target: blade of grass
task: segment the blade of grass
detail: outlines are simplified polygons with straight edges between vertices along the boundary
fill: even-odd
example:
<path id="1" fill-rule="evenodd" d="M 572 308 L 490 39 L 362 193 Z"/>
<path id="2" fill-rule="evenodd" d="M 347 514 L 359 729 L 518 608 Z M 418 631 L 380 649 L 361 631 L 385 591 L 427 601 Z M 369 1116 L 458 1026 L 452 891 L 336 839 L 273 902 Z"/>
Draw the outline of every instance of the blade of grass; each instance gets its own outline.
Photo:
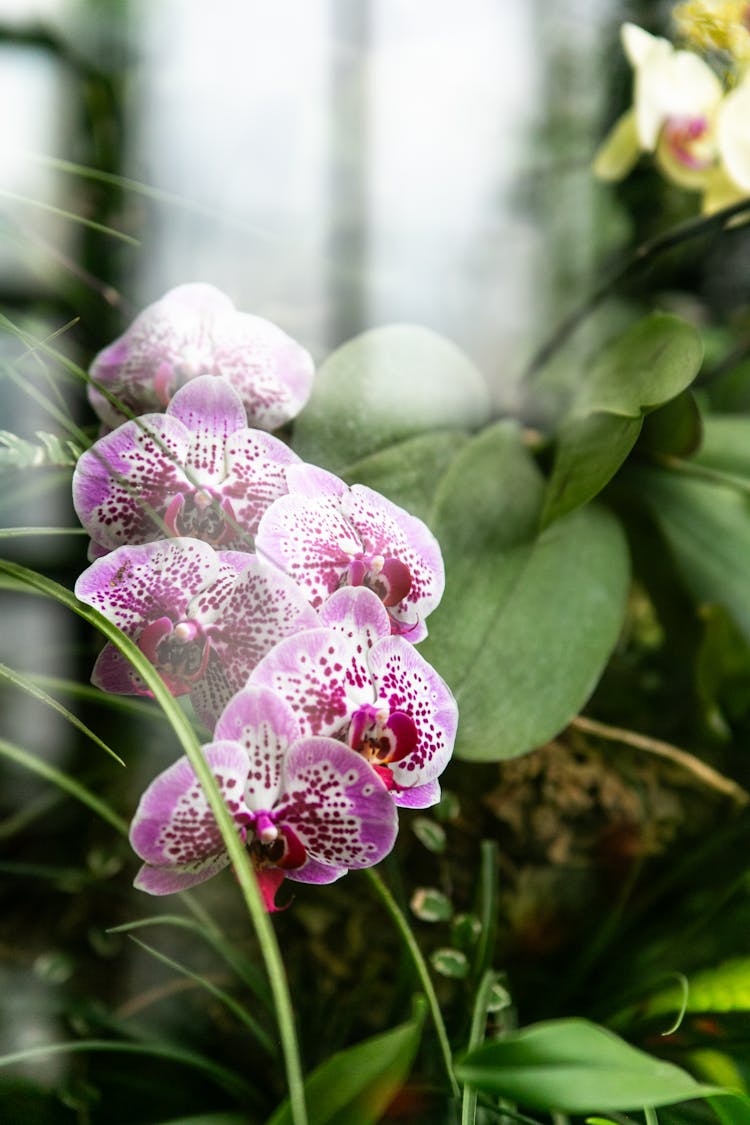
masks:
<path id="1" fill-rule="evenodd" d="M 130 934 L 128 939 L 148 953 L 161 963 L 183 976 L 197 983 L 222 1003 L 255 1038 L 268 1054 L 275 1057 L 276 1045 L 269 1035 L 244 1007 L 229 994 L 205 977 L 138 938 Z"/>
<path id="2" fill-rule="evenodd" d="M 74 778 L 25 750 L 4 739 L 0 739 L 0 755 L 33 772 L 49 781 L 87 806 L 124 836 L 128 836 L 128 824 L 105 803 Z"/>
<path id="3" fill-rule="evenodd" d="M 113 708 L 141 718 L 167 723 L 167 717 L 152 701 L 111 695 L 87 684 L 81 684 L 75 681 L 39 674 L 29 675 L 29 679 L 37 685 L 103 706 Z"/>
<path id="4" fill-rule="evenodd" d="M 0 529 L 0 539 L 36 536 L 83 536 L 87 535 L 86 531 L 82 528 L 42 527 L 11 527 Z"/>
<path id="5" fill-rule="evenodd" d="M 133 642 L 98 612 L 79 602 L 70 591 L 39 573 L 0 559 L 0 571 L 27 584 L 43 595 L 59 602 L 87 621 L 115 645 L 136 670 L 168 717 L 175 733 L 195 773 L 215 818 L 234 869 L 249 914 L 257 935 L 272 991 L 285 1065 L 293 1125 L 307 1125 L 303 1077 L 288 983 L 275 933 L 265 910 L 250 857 L 239 835 L 189 721 L 155 669 Z"/>
<path id="6" fill-rule="evenodd" d="M 0 1068 L 50 1057 L 50 1055 L 102 1052 L 147 1056 L 164 1059 L 201 1071 L 230 1093 L 242 1100 L 252 1096 L 252 1088 L 235 1072 L 219 1065 L 197 1052 L 163 1043 L 125 1042 L 91 1039 L 40 1045 L 0 1057 Z"/>
<path id="7" fill-rule="evenodd" d="M 0 188 L 0 197 L 53 214 L 98 232 L 117 239 L 136 247 L 140 247 L 140 240 L 119 230 L 77 214 L 44 202 Z"/>
<path id="8" fill-rule="evenodd" d="M 35 698 L 60 714 L 72 725 L 103 750 L 124 768 L 126 763 L 97 735 L 75 715 L 31 681 L 27 677 L 0 663 L 0 680 L 5 680 Z"/>
<path id="9" fill-rule="evenodd" d="M 206 922 L 176 914 L 161 914 L 123 924 L 109 929 L 108 933 L 122 933 L 129 934 L 134 930 L 161 925 L 170 925 L 185 929 L 197 935 L 215 950 L 220 957 L 230 966 L 263 1004 L 268 1007 L 271 998 L 269 990 L 256 966 L 237 951 L 210 919 Z M 180 900 L 191 909 L 195 905 L 188 892 L 181 892 Z"/>

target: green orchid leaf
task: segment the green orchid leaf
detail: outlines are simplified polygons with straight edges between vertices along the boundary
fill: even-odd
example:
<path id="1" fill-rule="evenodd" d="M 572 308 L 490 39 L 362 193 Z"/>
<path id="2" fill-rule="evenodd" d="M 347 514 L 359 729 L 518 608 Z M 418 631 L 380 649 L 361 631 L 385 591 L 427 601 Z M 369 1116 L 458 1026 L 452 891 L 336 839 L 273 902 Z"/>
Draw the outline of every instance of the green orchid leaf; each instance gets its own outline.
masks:
<path id="1" fill-rule="evenodd" d="M 304 1085 L 310 1125 L 374 1125 L 381 1120 L 384 1110 L 408 1077 L 419 1045 L 424 1015 L 424 1003 L 415 1005 L 415 1016 L 407 1023 L 331 1056 L 310 1075 Z M 292 1118 L 289 1106 L 285 1101 L 268 1121 L 267 1125 L 291 1125 Z"/>
<path id="2" fill-rule="evenodd" d="M 543 528 L 594 498 L 608 483 L 625 461 L 639 437 L 642 425 L 642 420 L 607 413 L 598 412 L 582 416 L 573 416 L 564 421 L 559 429 L 553 469 L 550 477 L 546 502 L 541 521 Z"/>
<path id="3" fill-rule="evenodd" d="M 342 345 L 326 359 L 317 373 L 311 399 L 295 422 L 294 449 L 304 459 L 338 473 L 374 453 L 419 434 L 440 429 L 475 429 L 488 422 L 490 411 L 489 391 L 480 372 L 453 342 L 424 327 L 405 324 L 380 327 L 364 333 Z"/>
<path id="4" fill-rule="evenodd" d="M 689 387 L 667 403 L 647 415 L 644 419 L 638 444 L 639 450 L 681 457 L 691 456 L 699 449 L 703 436 L 703 426 L 700 412 L 695 395 Z"/>
<path id="5" fill-rule="evenodd" d="M 607 511 L 585 508 L 537 535 L 535 531 L 543 492 L 543 482 L 516 428 L 505 422 L 476 437 L 456 457 L 438 490 L 434 523 L 445 554 L 447 580 L 443 603 L 429 621 L 430 635 L 420 648 L 427 660 L 435 666 L 457 695 L 460 718 L 456 756 L 474 760 L 497 760 L 517 756 L 553 737 L 583 706 L 595 686 L 616 641 L 624 614 L 629 572 L 628 551 L 620 525 Z"/>
<path id="6" fill-rule="evenodd" d="M 702 359 L 702 345 L 698 334 L 690 325 L 671 315 L 654 314 L 637 323 L 605 349 L 599 356 L 582 384 L 569 415 L 563 422 L 558 433 L 555 458 L 542 517 L 542 525 L 546 526 L 594 498 L 605 486 L 623 464 L 640 434 L 645 415 L 673 399 L 687 388 L 699 370 Z M 662 425 L 669 428 L 674 424 L 662 419 Z"/>
<path id="7" fill-rule="evenodd" d="M 561 1019 L 533 1025 L 501 1039 L 486 1043 L 466 1055 L 457 1063 L 456 1072 L 460 1080 L 490 1095 L 507 1098 L 529 1109 L 571 1113 L 602 1112 L 668 1105 L 717 1093 L 716 1088 L 702 1085 L 685 1071 L 633 1047 L 603 1027 L 582 1019 Z"/>
<path id="8" fill-rule="evenodd" d="M 748 560 L 750 556 L 750 517 L 747 491 L 724 483 L 715 483 L 660 469 L 629 466 L 626 481 L 628 488 L 645 503 L 671 550 L 674 560 L 688 590 L 698 602 L 721 605 L 729 612 L 746 640 L 750 640 L 750 584 L 748 580 Z"/>
<path id="9" fill-rule="evenodd" d="M 435 431 L 408 439 L 361 460 L 347 469 L 344 475 L 349 484 L 359 483 L 373 488 L 421 519 L 429 521 L 437 486 L 455 457 L 468 441 L 468 434 L 460 431 Z"/>
<path id="10" fill-rule="evenodd" d="M 703 420 L 703 437 L 700 449 L 694 458 L 695 463 L 718 472 L 744 478 L 750 478 L 750 417 L 738 415 L 706 415 Z"/>
<path id="11" fill-rule="evenodd" d="M 601 352 L 584 383 L 578 404 L 579 410 L 586 406 L 589 411 L 605 411 L 619 415 L 636 418 L 672 399 L 690 385 L 697 374 L 703 358 L 703 346 L 697 331 L 686 322 L 670 314 L 654 313 L 636 323 Z"/>
<path id="12" fill-rule="evenodd" d="M 722 1125 L 750 1125 L 750 1097 L 743 1093 L 729 1091 L 706 1098 L 708 1102 Z"/>

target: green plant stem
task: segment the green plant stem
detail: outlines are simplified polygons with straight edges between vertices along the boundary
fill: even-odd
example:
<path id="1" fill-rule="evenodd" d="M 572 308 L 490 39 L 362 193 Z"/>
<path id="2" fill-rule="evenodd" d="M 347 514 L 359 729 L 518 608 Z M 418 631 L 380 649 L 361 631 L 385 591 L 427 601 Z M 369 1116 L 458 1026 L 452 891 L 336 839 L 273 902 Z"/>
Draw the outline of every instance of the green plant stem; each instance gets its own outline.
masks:
<path id="1" fill-rule="evenodd" d="M 480 979 L 490 967 L 492 959 L 496 929 L 497 911 L 497 843 L 492 840 L 482 840 L 480 847 L 480 869 L 478 898 L 479 902 L 478 911 L 481 929 L 474 960 L 474 980 Z"/>
<path id="2" fill-rule="evenodd" d="M 483 975 L 476 994 L 467 1046 L 467 1052 L 480 1045 L 484 1039 L 486 1025 L 488 1004 L 492 989 L 497 979 L 497 974 L 491 970 L 487 970 Z M 464 1086 L 462 1101 L 461 1125 L 475 1125 L 477 1101 L 477 1091 L 468 1086 Z"/>
<path id="3" fill-rule="evenodd" d="M 437 1036 L 446 1074 L 453 1096 L 459 1099 L 461 1092 L 453 1070 L 452 1054 L 443 1018 L 427 965 L 406 919 L 391 892 L 375 868 L 368 868 L 366 872 L 367 877 L 390 915 L 403 940 L 423 988 Z"/>
<path id="4" fill-rule="evenodd" d="M 147 660 L 134 643 L 101 614 L 79 602 L 71 592 L 41 574 L 5 560 L 0 560 L 0 571 L 66 606 L 100 631 L 135 668 L 166 715 L 196 775 L 218 825 L 257 936 L 272 991 L 285 1066 L 293 1125 L 307 1125 L 308 1120 L 304 1092 L 304 1084 L 290 995 L 282 959 L 274 931 L 264 907 L 249 855 L 239 836 L 191 725 L 152 664 Z"/>
<path id="5" fill-rule="evenodd" d="M 708 216 L 702 216 L 680 224 L 668 231 L 639 245 L 624 264 L 613 271 L 589 296 L 580 306 L 563 319 L 546 342 L 542 344 L 532 357 L 522 375 L 523 380 L 530 380 L 543 368 L 583 322 L 619 284 L 641 270 L 643 266 L 662 253 L 684 242 L 725 227 L 729 220 L 750 210 L 750 199 L 745 199 Z"/>

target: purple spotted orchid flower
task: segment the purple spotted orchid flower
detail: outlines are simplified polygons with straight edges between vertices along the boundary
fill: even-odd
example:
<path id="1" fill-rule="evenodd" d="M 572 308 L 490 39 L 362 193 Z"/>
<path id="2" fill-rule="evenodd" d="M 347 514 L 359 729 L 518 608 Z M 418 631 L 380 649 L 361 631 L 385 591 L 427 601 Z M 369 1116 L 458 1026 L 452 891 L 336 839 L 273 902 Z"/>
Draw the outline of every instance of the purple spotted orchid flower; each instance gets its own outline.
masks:
<path id="1" fill-rule="evenodd" d="M 253 554 L 237 552 L 217 552 L 205 542 L 190 538 L 178 538 L 132 547 L 121 547 L 93 563 L 79 578 L 75 588 L 77 598 L 98 610 L 132 639 L 158 670 L 174 695 L 190 694 L 195 711 L 210 730 L 227 701 L 244 685 L 256 662 L 281 639 L 294 631 L 317 624 L 319 619 L 294 584 L 284 576 L 262 573 Z M 113 644 L 108 643 L 98 657 L 91 681 L 105 691 L 120 694 L 149 694 L 146 684 Z"/>
<path id="2" fill-rule="evenodd" d="M 263 657 L 251 674 L 249 684 L 270 687 L 295 713 L 301 734 L 327 736 L 341 740 L 365 758 L 383 781 L 397 805 L 426 809 L 441 798 L 438 778 L 451 756 L 457 725 L 457 706 L 448 686 L 412 645 L 392 632 L 387 610 L 374 593 L 364 588 L 341 588 L 320 609 L 321 626 L 285 638 Z"/>
<path id="3" fill-rule="evenodd" d="M 237 310 L 228 296 L 210 285 L 193 283 L 178 286 L 141 312 L 123 335 L 97 354 L 90 368 L 91 377 L 134 414 L 163 410 L 180 386 L 199 375 L 221 376 L 232 384 L 245 405 L 250 426 L 271 431 L 297 415 L 309 396 L 315 367 L 309 353 L 270 321 Z M 116 428 L 126 416 L 94 385 L 88 391 L 94 409 L 106 426 Z"/>
<path id="4" fill-rule="evenodd" d="M 164 413 L 151 414 L 126 422 L 98 441 L 78 460 L 73 479 L 73 497 L 77 515 L 92 538 L 91 558 L 123 545 L 134 545 L 169 536 L 189 536 L 205 540 L 217 548 L 251 551 L 261 515 L 274 499 L 287 491 L 284 467 L 300 460 L 283 442 L 262 431 L 248 428 L 245 410 L 237 392 L 224 380 L 202 375 L 178 390 Z"/>
<path id="5" fill-rule="evenodd" d="M 375 491 L 359 484 L 349 487 L 331 473 L 306 463 L 288 466 L 286 471 L 289 493 L 274 500 L 261 519 L 255 545 L 262 564 L 278 565 L 304 589 L 312 605 L 319 608 L 332 593 L 342 586 L 364 586 L 376 593 L 387 610 L 392 630 L 415 644 L 428 634 L 423 619 L 438 605 L 444 589 L 444 568 L 439 544 L 424 523 Z"/>
<path id="6" fill-rule="evenodd" d="M 275 910 L 274 897 L 284 877 L 301 882 L 330 883 L 352 869 L 372 866 L 391 850 L 397 833 L 396 810 L 386 790 L 360 756 L 333 739 L 320 737 L 300 738 L 297 721 L 290 709 L 268 689 L 253 687 L 236 694 L 216 725 L 216 739 L 203 752 L 243 841 L 248 847 L 267 909 Z M 141 799 L 131 827 L 130 840 L 144 864 L 134 882 L 138 888 L 155 895 L 169 894 L 201 883 L 228 865 L 230 860 L 213 815 L 187 758 L 182 758 L 153 780 Z"/>

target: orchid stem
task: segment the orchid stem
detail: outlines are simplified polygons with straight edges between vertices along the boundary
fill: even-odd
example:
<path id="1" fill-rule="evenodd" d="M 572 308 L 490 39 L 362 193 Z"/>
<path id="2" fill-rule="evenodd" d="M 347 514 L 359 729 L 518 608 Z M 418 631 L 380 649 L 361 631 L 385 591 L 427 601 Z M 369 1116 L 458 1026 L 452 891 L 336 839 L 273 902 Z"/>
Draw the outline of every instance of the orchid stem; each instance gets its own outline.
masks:
<path id="1" fill-rule="evenodd" d="M 452 1054 L 443 1018 L 428 968 L 406 918 L 386 884 L 374 868 L 368 868 L 366 873 L 372 885 L 392 919 L 401 936 L 421 983 L 429 1008 L 438 1040 L 446 1074 L 453 1096 L 458 1099 L 460 1095 L 460 1089 L 453 1070 Z"/>

